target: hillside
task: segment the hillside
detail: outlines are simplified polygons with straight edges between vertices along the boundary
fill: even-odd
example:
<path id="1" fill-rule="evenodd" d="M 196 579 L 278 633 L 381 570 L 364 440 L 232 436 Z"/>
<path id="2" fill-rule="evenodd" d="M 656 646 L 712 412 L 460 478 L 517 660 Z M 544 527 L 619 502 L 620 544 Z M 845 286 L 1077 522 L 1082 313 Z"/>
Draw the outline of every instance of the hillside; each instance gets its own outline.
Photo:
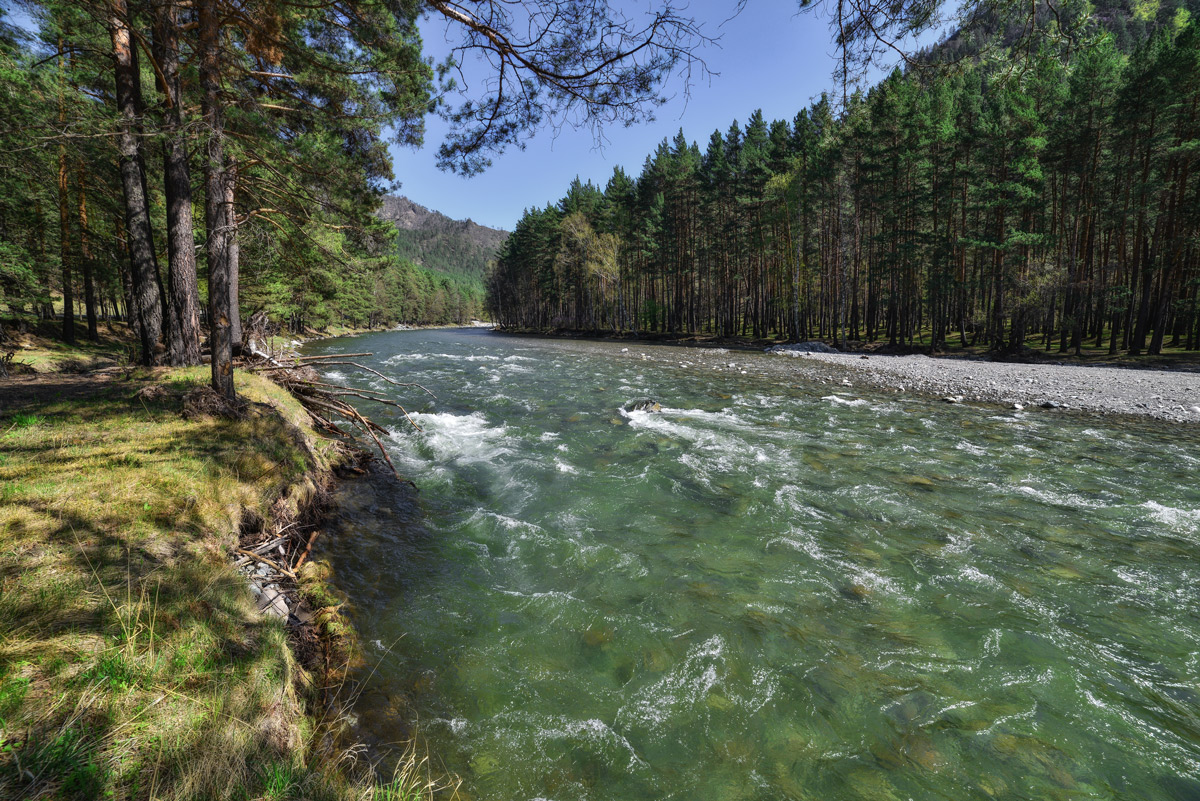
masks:
<path id="1" fill-rule="evenodd" d="M 469 219 L 464 221 L 454 220 L 439 212 L 428 209 L 404 197 L 387 197 L 377 216 L 396 225 L 398 233 L 396 246 L 398 255 L 435 272 L 482 281 L 492 260 L 508 236 L 508 232 L 479 225 Z"/>

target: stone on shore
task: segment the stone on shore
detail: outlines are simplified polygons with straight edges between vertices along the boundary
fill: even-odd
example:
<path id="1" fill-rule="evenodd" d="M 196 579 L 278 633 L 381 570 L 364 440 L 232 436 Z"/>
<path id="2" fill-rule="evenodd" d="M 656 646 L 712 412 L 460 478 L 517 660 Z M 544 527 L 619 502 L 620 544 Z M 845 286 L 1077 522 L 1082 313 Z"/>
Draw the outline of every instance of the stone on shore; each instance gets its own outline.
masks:
<path id="1" fill-rule="evenodd" d="M 780 345 L 765 349 L 767 353 L 783 354 L 798 353 L 839 353 L 838 350 L 822 342 L 816 341 L 807 341 L 799 343 Z"/>

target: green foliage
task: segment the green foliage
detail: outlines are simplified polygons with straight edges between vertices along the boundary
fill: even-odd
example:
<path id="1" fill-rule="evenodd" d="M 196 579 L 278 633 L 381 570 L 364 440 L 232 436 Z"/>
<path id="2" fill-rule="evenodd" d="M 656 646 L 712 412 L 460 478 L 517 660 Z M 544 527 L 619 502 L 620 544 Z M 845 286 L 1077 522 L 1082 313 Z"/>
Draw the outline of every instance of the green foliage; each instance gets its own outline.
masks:
<path id="1" fill-rule="evenodd" d="M 79 676 L 79 681 L 99 684 L 111 692 L 120 693 L 129 690 L 138 680 L 138 673 L 120 653 L 113 652 L 103 656 Z"/>
<path id="2" fill-rule="evenodd" d="M 1080 350 L 1085 337 L 1116 350 L 1160 352 L 1168 335 L 1175 347 L 1200 348 L 1200 124 L 1200 34 L 1194 21 L 1177 29 L 1164 23 L 1128 57 L 1109 35 L 1078 51 L 1060 49 L 1052 37 L 1019 57 L 967 64 L 955 75 L 895 71 L 871 90 L 848 97 L 837 114 L 824 96 L 792 120 L 767 122 L 760 112 L 711 135 L 704 153 L 681 134 L 655 148 L 635 180 L 618 170 L 604 192 L 576 180 L 553 208 L 528 210 L 508 240 L 489 283 L 488 307 L 502 326 L 809 339 L 886 340 L 890 345 L 946 347 L 951 335 L 1002 354 L 1020 353 L 1033 332 L 1047 348 Z M 600 248 L 597 231 L 613 237 Z"/>

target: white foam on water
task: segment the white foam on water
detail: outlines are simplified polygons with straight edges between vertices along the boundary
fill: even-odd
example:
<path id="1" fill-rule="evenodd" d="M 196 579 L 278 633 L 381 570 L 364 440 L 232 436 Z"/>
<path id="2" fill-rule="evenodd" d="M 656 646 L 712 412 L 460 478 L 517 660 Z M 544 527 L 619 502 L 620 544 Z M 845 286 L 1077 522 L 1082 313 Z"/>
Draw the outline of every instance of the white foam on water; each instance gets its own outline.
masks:
<path id="1" fill-rule="evenodd" d="M 695 476 L 707 489 L 711 490 L 715 489 L 710 479 L 712 463 L 707 457 L 703 457 L 692 453 L 684 453 L 678 458 L 678 462 L 691 470 Z"/>
<path id="2" fill-rule="evenodd" d="M 672 416 L 676 416 L 721 425 L 745 426 L 745 422 L 729 409 L 724 409 L 715 412 L 701 409 L 683 409 L 671 407 L 664 407 L 660 413 Z"/>
<path id="3" fill-rule="evenodd" d="M 536 368 L 528 366 L 515 364 L 505 364 L 503 367 L 506 372 L 512 374 L 529 374 L 534 373 Z"/>
<path id="4" fill-rule="evenodd" d="M 788 508 L 795 513 L 804 515 L 814 520 L 824 521 L 833 520 L 832 515 L 806 503 L 802 500 L 805 490 L 799 486 L 787 484 L 775 491 L 775 502 L 777 506 Z"/>
<path id="5" fill-rule="evenodd" d="M 641 689 L 617 714 L 617 722 L 624 726 L 636 725 L 659 729 L 665 727 L 678 707 L 696 707 L 703 704 L 709 692 L 720 684 L 725 671 L 724 640 L 718 635 L 710 638 L 703 643 L 691 648 L 682 663 L 677 665 L 658 681 Z"/>
<path id="6" fill-rule="evenodd" d="M 412 413 L 412 417 L 424 431 L 418 435 L 437 460 L 451 460 L 467 463 L 492 461 L 511 452 L 510 448 L 506 447 L 506 429 L 505 425 L 491 426 L 482 412 L 475 412 L 465 415 L 457 415 L 449 413 Z"/>
<path id="7" fill-rule="evenodd" d="M 827 559 L 827 555 L 821 548 L 813 535 L 799 528 L 791 527 L 787 534 L 775 537 L 767 541 L 764 547 L 768 550 L 774 545 L 779 544 L 807 554 L 814 560 L 822 563 Z"/>
<path id="8" fill-rule="evenodd" d="M 572 466 L 555 457 L 553 461 L 556 468 L 559 472 L 570 475 L 578 474 L 578 470 Z"/>
<path id="9" fill-rule="evenodd" d="M 534 532 L 543 530 L 537 524 L 515 518 L 484 509 L 476 509 L 466 521 L 467 526 L 477 525 L 485 521 L 509 531 L 525 531 Z"/>
<path id="10" fill-rule="evenodd" d="M 898 584 L 892 578 L 874 570 L 869 569 L 853 563 L 843 563 L 843 567 L 847 569 L 853 581 L 864 586 L 875 593 L 884 593 L 906 604 L 911 604 L 914 599 L 908 596 Z"/>
<path id="11" fill-rule="evenodd" d="M 674 422 L 661 414 L 644 411 L 628 411 L 622 408 L 618 410 L 618 414 L 627 419 L 632 428 L 654 431 L 691 440 L 700 439 L 700 434 L 696 429 Z"/>
<path id="12" fill-rule="evenodd" d="M 558 432 L 545 432 L 539 436 L 539 441 L 544 442 L 549 442 L 558 439 L 560 435 Z"/>
<path id="13" fill-rule="evenodd" d="M 960 576 L 965 579 L 975 583 L 995 588 L 1003 587 L 1001 582 L 991 575 L 984 573 L 974 566 L 969 565 L 964 567 L 960 571 Z"/>
<path id="14" fill-rule="evenodd" d="M 1154 520 L 1178 533 L 1200 533 L 1200 509 L 1189 509 L 1167 506 L 1152 500 L 1144 502 L 1140 506 L 1148 511 Z"/>
<path id="15" fill-rule="evenodd" d="M 600 718 L 579 719 L 560 715 L 548 716 L 522 712 L 511 712 L 496 716 L 491 722 L 502 728 L 495 733 L 506 741 L 505 748 L 512 753 L 525 754 L 537 751 L 543 764 L 548 759 L 547 752 L 560 753 L 563 742 L 582 744 L 597 755 L 623 754 L 627 760 L 626 769 L 633 771 L 647 770 L 649 766 L 639 755 L 631 743 Z"/>
<path id="16" fill-rule="evenodd" d="M 1016 491 L 1049 504 L 1080 509 L 1094 509 L 1105 508 L 1106 504 L 1084 498 L 1076 494 L 1070 493 L 1062 493 L 1031 486 L 1027 482 L 1012 488 Z"/>
<path id="17" fill-rule="evenodd" d="M 955 445 L 956 450 L 962 451 L 977 456 L 984 456 L 988 455 L 988 451 L 984 448 L 976 445 L 965 440 L 961 440 Z"/>
<path id="18" fill-rule="evenodd" d="M 430 354 L 415 352 L 413 353 L 400 353 L 383 360 L 383 364 L 391 366 L 408 362 L 426 360 L 432 358 Z"/>
<path id="19" fill-rule="evenodd" d="M 846 398 L 836 395 L 828 395 L 821 398 L 822 400 L 831 402 L 836 405 L 855 407 L 868 405 L 868 401 L 860 398 Z"/>
<path id="20" fill-rule="evenodd" d="M 536 411 L 537 405 L 532 401 L 528 399 L 518 398 L 502 393 L 494 393 L 488 400 L 493 406 L 501 402 L 507 402 L 520 407 L 530 412 Z"/>

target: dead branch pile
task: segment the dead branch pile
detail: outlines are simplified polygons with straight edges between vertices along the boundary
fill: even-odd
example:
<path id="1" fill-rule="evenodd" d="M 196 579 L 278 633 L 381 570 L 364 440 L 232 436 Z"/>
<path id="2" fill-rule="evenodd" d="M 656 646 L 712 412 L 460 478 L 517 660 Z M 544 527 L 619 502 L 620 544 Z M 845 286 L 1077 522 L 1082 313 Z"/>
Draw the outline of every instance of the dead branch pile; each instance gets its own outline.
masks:
<path id="1" fill-rule="evenodd" d="M 390 436 L 390 432 L 367 417 L 351 405 L 350 398 L 371 401 L 398 409 L 413 428 L 422 431 L 403 406 L 384 393 L 373 390 L 361 389 L 323 381 L 314 368 L 338 366 L 350 367 L 372 375 L 391 385 L 401 388 L 415 388 L 432 396 L 432 392 L 419 384 L 399 382 L 352 359 L 374 355 L 370 353 L 341 354 L 321 356 L 294 356 L 279 358 L 259 353 L 247 360 L 244 368 L 265 375 L 289 391 L 306 409 L 316 428 L 361 448 L 364 440 L 371 441 L 398 479 L 399 475 L 379 435 Z"/>

